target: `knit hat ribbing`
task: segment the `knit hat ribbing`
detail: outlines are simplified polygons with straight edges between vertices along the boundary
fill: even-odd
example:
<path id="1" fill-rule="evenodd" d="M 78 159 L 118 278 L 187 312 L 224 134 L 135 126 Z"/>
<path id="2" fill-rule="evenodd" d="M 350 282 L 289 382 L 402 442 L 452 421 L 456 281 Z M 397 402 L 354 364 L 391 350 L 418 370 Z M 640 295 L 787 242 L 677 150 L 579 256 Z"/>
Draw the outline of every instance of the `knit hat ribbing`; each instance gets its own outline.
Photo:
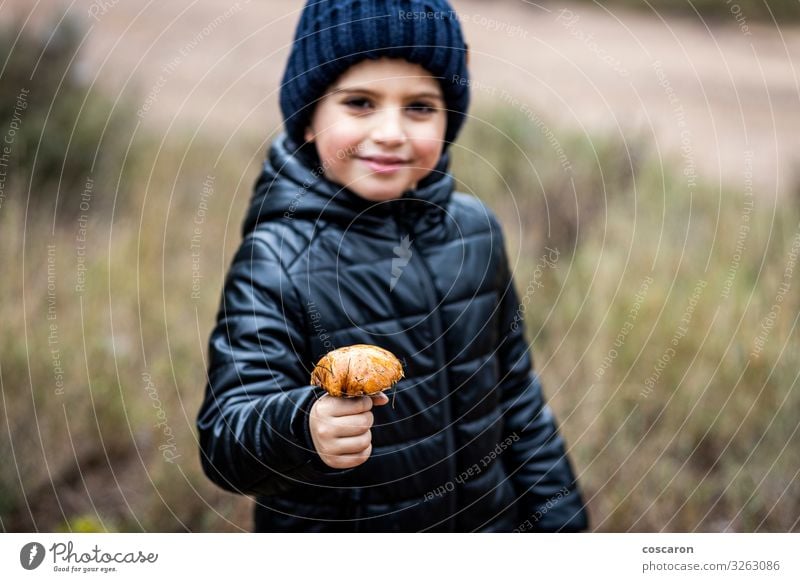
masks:
<path id="1" fill-rule="evenodd" d="M 280 94 L 280 104 L 287 133 L 297 145 L 304 144 L 304 132 L 310 121 L 315 105 L 332 83 L 351 66 L 366 59 L 401 58 L 424 67 L 439 81 L 448 111 L 445 147 L 455 139 L 464 121 L 469 104 L 469 78 L 466 63 L 467 46 L 464 41 L 457 15 L 446 0 L 309 0 L 302 12 L 284 74 Z"/>

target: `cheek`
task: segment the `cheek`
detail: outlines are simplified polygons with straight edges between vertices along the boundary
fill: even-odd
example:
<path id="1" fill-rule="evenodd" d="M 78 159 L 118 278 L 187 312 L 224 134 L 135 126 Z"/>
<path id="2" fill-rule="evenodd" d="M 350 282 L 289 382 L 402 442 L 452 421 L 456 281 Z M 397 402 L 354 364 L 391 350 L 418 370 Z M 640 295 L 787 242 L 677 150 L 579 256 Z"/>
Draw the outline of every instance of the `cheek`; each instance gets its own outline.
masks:
<path id="1" fill-rule="evenodd" d="M 445 132 L 445 121 L 442 120 L 438 123 L 432 124 L 426 127 L 415 136 L 416 149 L 419 160 L 432 169 L 438 161 L 441 154 Z"/>
<path id="2" fill-rule="evenodd" d="M 335 165 L 342 157 L 342 152 L 350 151 L 358 142 L 357 137 L 346 131 L 332 129 L 317 137 L 317 142 L 318 152 L 322 160 Z"/>
<path id="3" fill-rule="evenodd" d="M 345 185 L 351 180 L 352 176 L 350 175 L 349 168 L 346 164 L 345 161 L 337 157 L 335 150 L 323 153 L 322 151 L 319 151 L 320 155 L 326 155 L 328 161 L 324 162 L 324 176 L 334 182 Z"/>
<path id="4" fill-rule="evenodd" d="M 441 153 L 443 136 L 437 135 L 431 135 L 419 141 L 416 149 L 418 158 L 420 165 L 428 169 L 435 167 L 439 159 Z"/>
<path id="5" fill-rule="evenodd" d="M 344 152 L 350 151 L 358 145 L 362 138 L 357 126 L 348 120 L 332 114 L 327 109 L 319 112 L 314 126 L 316 137 L 317 150 L 321 160 L 334 164 L 342 158 Z"/>

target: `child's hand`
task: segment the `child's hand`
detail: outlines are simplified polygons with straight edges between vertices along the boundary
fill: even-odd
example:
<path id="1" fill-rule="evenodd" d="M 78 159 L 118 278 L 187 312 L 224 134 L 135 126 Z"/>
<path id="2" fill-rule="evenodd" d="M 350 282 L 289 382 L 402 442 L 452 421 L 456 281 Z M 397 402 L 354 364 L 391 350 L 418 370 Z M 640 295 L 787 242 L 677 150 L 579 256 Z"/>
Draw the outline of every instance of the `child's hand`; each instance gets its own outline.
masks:
<path id="1" fill-rule="evenodd" d="M 350 398 L 323 396 L 316 401 L 311 408 L 309 422 L 312 439 L 315 448 L 324 463 L 333 468 L 342 469 L 355 467 L 364 463 L 369 457 L 372 451 L 371 438 L 371 428 L 373 424 L 372 407 L 386 405 L 390 399 L 382 392 L 375 395 Z"/>

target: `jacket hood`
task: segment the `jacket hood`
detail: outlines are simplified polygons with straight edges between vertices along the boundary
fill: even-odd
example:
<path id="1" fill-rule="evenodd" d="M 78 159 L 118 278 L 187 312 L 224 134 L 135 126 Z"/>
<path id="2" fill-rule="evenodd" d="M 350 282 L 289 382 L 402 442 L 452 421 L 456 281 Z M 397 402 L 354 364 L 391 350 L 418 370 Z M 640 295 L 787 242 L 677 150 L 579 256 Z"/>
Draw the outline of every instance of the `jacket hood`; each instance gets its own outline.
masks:
<path id="1" fill-rule="evenodd" d="M 351 224 L 358 221 L 377 226 L 392 216 L 406 221 L 419 219 L 423 215 L 437 214 L 443 217 L 454 188 L 454 180 L 449 171 L 449 153 L 445 150 L 433 171 L 420 182 L 417 189 L 404 192 L 400 198 L 381 202 L 368 201 L 348 189 L 325 178 L 316 155 L 296 147 L 291 139 L 284 132 L 271 145 L 261 173 L 256 182 L 250 205 L 243 227 L 243 234 L 247 235 L 262 222 L 284 218 L 297 218 L 315 221 L 333 221 Z"/>

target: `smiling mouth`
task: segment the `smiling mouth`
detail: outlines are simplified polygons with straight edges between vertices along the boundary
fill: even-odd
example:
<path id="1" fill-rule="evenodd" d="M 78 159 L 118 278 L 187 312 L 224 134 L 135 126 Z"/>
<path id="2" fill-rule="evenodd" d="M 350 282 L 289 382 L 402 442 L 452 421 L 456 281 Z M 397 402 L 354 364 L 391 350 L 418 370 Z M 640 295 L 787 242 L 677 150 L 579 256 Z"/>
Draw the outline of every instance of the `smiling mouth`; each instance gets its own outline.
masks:
<path id="1" fill-rule="evenodd" d="M 398 171 L 409 163 L 409 161 L 401 158 L 391 157 L 363 157 L 358 158 L 365 163 L 374 173 L 390 173 Z"/>

